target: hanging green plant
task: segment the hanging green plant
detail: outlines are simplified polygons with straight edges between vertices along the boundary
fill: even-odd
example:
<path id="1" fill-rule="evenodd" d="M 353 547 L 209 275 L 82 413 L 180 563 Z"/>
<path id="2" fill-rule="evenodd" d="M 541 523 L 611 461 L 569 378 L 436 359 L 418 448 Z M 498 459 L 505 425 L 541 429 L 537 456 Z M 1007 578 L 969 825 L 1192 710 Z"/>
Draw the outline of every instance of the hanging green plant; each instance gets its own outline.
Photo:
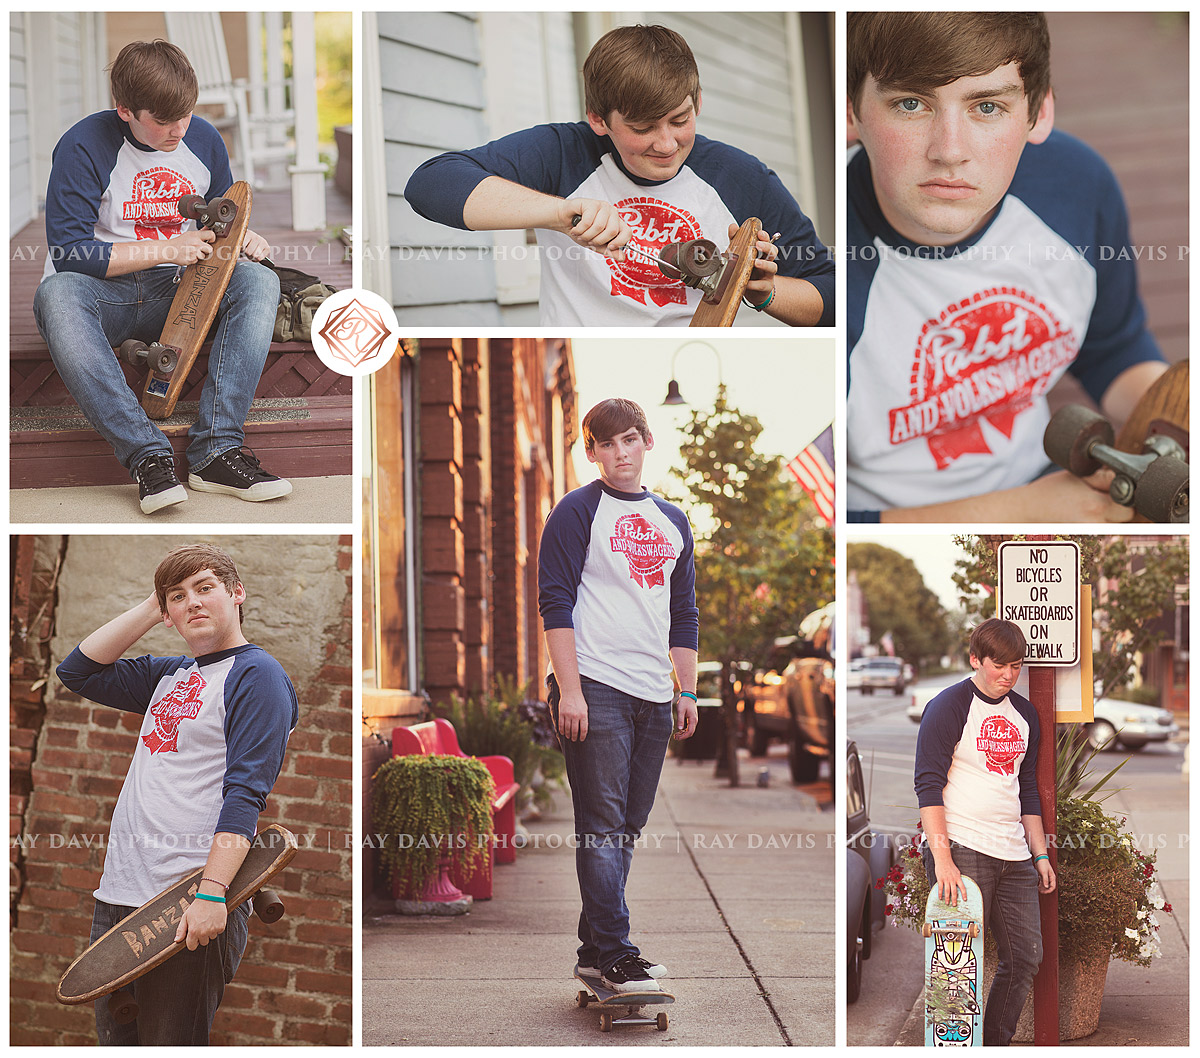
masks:
<path id="1" fill-rule="evenodd" d="M 399 883 L 403 892 L 417 894 L 436 873 L 440 861 L 447 858 L 458 867 L 464 878 L 471 876 L 485 865 L 493 831 L 491 804 L 494 793 L 493 779 L 485 766 L 476 759 L 442 755 L 394 757 L 382 764 L 373 777 L 372 792 L 373 829 L 381 842 L 380 859 L 391 884 Z"/>

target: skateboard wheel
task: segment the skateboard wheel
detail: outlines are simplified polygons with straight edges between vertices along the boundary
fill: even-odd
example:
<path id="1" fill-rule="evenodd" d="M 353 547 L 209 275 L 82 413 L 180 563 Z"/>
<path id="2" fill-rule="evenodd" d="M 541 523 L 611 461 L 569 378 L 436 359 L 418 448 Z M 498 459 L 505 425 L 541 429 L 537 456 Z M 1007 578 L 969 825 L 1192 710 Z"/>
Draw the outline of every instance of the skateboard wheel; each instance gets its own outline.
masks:
<path id="1" fill-rule="evenodd" d="M 686 242 L 681 248 L 677 263 L 677 267 L 690 276 L 705 277 L 713 274 L 721 267 L 721 259 L 715 244 L 708 240 L 699 239 Z"/>
<path id="2" fill-rule="evenodd" d="M 121 989 L 111 995 L 108 1000 L 108 1008 L 116 1023 L 123 1025 L 130 1024 L 136 1019 L 139 1009 L 132 992 L 126 989 Z"/>
<path id="3" fill-rule="evenodd" d="M 585 1008 L 589 1005 L 590 997 L 586 991 L 580 990 L 577 994 L 576 1001 L 577 1008 Z"/>
<path id="4" fill-rule="evenodd" d="M 269 889 L 262 889 L 253 898 L 254 911 L 264 923 L 271 924 L 283 917 L 285 907 L 277 892 Z"/>
<path id="5" fill-rule="evenodd" d="M 227 198 L 217 198 L 208 203 L 208 211 L 211 223 L 228 224 L 235 219 L 238 209 L 236 202 Z"/>
<path id="6" fill-rule="evenodd" d="M 144 355 L 147 364 L 154 371 L 163 375 L 171 375 L 177 366 L 179 357 L 176 349 L 156 343 L 146 348 Z"/>
<path id="7" fill-rule="evenodd" d="M 135 339 L 128 339 L 119 346 L 119 355 L 122 360 L 134 367 L 143 367 L 146 362 L 146 351 L 148 347 L 145 342 Z"/>
<path id="8" fill-rule="evenodd" d="M 1154 523 L 1180 523 L 1189 521 L 1189 464 L 1173 456 L 1161 456 L 1149 464 L 1137 482 L 1133 505 L 1136 511 Z"/>
<path id="9" fill-rule="evenodd" d="M 922 933 L 923 937 L 928 938 L 932 936 L 932 926 L 928 923 L 924 923 L 922 926 Z"/>
<path id="10" fill-rule="evenodd" d="M 968 931 L 968 936 L 972 939 L 978 938 L 980 930 L 979 924 L 975 922 L 971 922 Z"/>
<path id="11" fill-rule="evenodd" d="M 1080 405 L 1065 405 L 1052 415 L 1044 433 L 1043 446 L 1046 453 L 1055 464 L 1079 477 L 1086 476 L 1098 470 L 1102 464 L 1090 454 L 1090 447 L 1097 442 L 1111 446 L 1115 440 L 1112 425 L 1095 411 Z"/>
<path id="12" fill-rule="evenodd" d="M 186 219 L 199 220 L 206 210 L 207 204 L 203 196 L 196 194 L 187 194 L 180 197 L 177 203 L 178 212 Z"/>
<path id="13" fill-rule="evenodd" d="M 658 1031 L 666 1031 L 669 1025 L 668 1015 L 664 1012 L 659 1012 L 656 1020 Z"/>
<path id="14" fill-rule="evenodd" d="M 613 1017 L 611 1012 L 605 1011 L 600 1014 L 600 1028 L 602 1032 L 608 1032 L 612 1030 Z"/>

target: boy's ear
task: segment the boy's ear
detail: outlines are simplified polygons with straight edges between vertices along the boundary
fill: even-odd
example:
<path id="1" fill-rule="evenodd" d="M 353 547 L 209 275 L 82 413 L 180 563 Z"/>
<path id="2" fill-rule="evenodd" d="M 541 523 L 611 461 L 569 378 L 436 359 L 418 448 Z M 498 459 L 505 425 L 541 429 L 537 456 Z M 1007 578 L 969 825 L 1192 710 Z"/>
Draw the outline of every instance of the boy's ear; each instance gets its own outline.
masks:
<path id="1" fill-rule="evenodd" d="M 701 106 L 702 90 L 698 89 L 694 101 L 694 112 L 696 117 L 700 115 Z"/>
<path id="2" fill-rule="evenodd" d="M 588 110 L 587 119 L 591 129 L 597 136 L 607 136 L 609 133 L 607 122 L 600 116 Z"/>
<path id="3" fill-rule="evenodd" d="M 135 115 L 133 113 L 130 109 L 120 104 L 116 104 L 116 111 L 120 119 L 126 122 L 128 122 L 133 119 Z"/>
<path id="4" fill-rule="evenodd" d="M 246 597 L 246 592 L 242 583 L 238 580 L 235 584 L 234 590 L 231 594 L 234 601 L 239 604 L 245 603 Z"/>
<path id="5" fill-rule="evenodd" d="M 847 128 L 846 147 L 851 146 L 858 142 L 859 137 L 852 99 L 847 94 L 846 105 L 846 116 Z"/>
<path id="6" fill-rule="evenodd" d="M 591 463 L 595 463 L 596 459 L 593 451 L 591 447 L 585 446 L 585 453 L 587 460 Z"/>
<path id="7" fill-rule="evenodd" d="M 1027 142 L 1036 145 L 1044 143 L 1052 130 L 1055 110 L 1052 90 L 1048 90 L 1039 109 L 1037 118 L 1028 135 Z"/>
<path id="8" fill-rule="evenodd" d="M 647 431 L 644 446 L 647 451 L 651 450 L 654 446 L 654 441 L 652 433 L 648 429 Z"/>

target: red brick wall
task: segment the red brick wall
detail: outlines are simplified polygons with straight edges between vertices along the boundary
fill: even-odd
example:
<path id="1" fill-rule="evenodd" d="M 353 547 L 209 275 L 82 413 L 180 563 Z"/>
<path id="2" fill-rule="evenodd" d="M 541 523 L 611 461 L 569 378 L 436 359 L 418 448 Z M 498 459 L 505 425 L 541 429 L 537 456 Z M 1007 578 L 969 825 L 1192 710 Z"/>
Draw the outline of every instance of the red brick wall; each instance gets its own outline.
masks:
<path id="1" fill-rule="evenodd" d="M 284 918 L 270 926 L 252 917 L 249 942 L 235 982 L 228 988 L 213 1029 L 213 1044 L 350 1044 L 352 1019 L 352 645 L 351 537 L 341 537 L 335 545 L 337 567 L 346 582 L 340 620 L 315 632 L 324 661 L 314 678 L 297 686 L 300 722 L 291 737 L 283 770 L 259 823 L 278 822 L 295 833 L 302 849 L 275 885 L 288 907 Z M 92 1006 L 64 1007 L 53 999 L 59 974 L 85 947 L 103 855 L 100 847 L 136 740 L 138 718 L 87 702 L 63 689 L 51 675 L 39 736 L 28 725 L 31 713 L 13 706 L 9 738 L 16 749 L 32 744 L 28 800 L 11 799 L 10 826 L 19 822 L 28 847 L 10 870 L 20 888 L 14 894 L 14 924 L 11 934 L 11 1043 L 17 1045 L 87 1045 L 95 1042 Z M 18 673 L 13 685 L 13 703 L 27 700 L 30 692 Z"/>

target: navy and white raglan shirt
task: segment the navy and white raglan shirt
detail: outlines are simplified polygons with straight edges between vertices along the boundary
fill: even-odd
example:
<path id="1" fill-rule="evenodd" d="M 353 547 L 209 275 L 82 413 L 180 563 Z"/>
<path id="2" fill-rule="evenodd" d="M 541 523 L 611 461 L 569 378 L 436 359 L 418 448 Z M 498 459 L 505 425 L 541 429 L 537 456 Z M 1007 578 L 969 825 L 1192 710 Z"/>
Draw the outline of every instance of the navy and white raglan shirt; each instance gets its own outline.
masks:
<path id="1" fill-rule="evenodd" d="M 158 151 L 138 142 L 114 110 L 95 113 L 81 120 L 63 135 L 52 153 L 52 169 L 46 196 L 46 220 L 49 257 L 42 278 L 60 271 L 75 271 L 101 279 L 106 275 L 112 243 L 170 238 L 195 227 L 195 222 L 181 217 L 175 205 L 183 194 L 199 194 L 207 199 L 224 194 L 233 183 L 227 150 L 218 131 L 204 119 L 193 116 L 183 139 L 173 151 Z"/>
<path id="2" fill-rule="evenodd" d="M 879 510 L 944 502 L 1027 484 L 1050 468 L 1041 443 L 1049 415 L 1045 393 L 1069 370 L 1097 402 L 1120 373 L 1136 363 L 1163 358 L 1146 327 L 1123 199 L 1112 172 L 1094 151 L 1066 134 L 1054 131 L 1043 145 L 1026 145 L 1010 188 L 989 225 L 953 247 L 923 247 L 900 236 L 884 218 L 875 197 L 868 156 L 860 149 L 850 159 L 847 176 L 848 214 L 847 292 L 848 296 L 847 506 L 850 521 L 878 520 Z"/>
<path id="3" fill-rule="evenodd" d="M 614 325 L 688 325 L 701 295 L 678 280 L 667 278 L 655 264 L 659 251 L 670 242 L 707 237 L 723 249 L 728 243 L 728 226 L 757 216 L 768 233 L 780 233 L 779 274 L 806 279 L 816 287 L 825 303 L 819 326 L 834 325 L 834 267 L 830 253 L 817 237 L 813 226 L 774 172 L 748 153 L 698 135 L 681 171 L 667 181 L 649 181 L 627 172 L 609 136 L 597 136 L 586 122 L 543 125 L 515 133 L 475 149 L 439 155 L 420 166 L 408 181 L 404 196 L 421 217 L 464 230 L 463 207 L 474 188 L 488 176 L 497 176 L 540 192 L 565 198 L 584 197 L 613 203 L 634 232 L 622 264 L 575 244 L 565 233 L 536 229 L 541 263 L 540 322 L 543 326 Z"/>
<path id="4" fill-rule="evenodd" d="M 669 648 L 683 647 L 698 651 L 699 620 L 694 591 L 693 537 L 686 516 L 679 508 L 648 491 L 624 494 L 598 480 L 569 492 L 551 511 L 542 533 L 538 561 L 539 607 L 545 629 L 574 628 L 579 674 L 646 701 L 669 702 L 674 696 Z"/>
<path id="5" fill-rule="evenodd" d="M 949 840 L 994 858 L 1011 861 L 1025 859 L 1030 855 L 1021 816 L 1042 813 L 1036 781 L 1036 764 L 1040 729 L 1035 707 L 1024 697 L 1011 691 L 1001 699 L 988 698 L 970 678 L 935 695 L 923 713 L 917 740 L 914 784 L 919 807 L 944 805 Z"/>
<path id="6" fill-rule="evenodd" d="M 102 878 L 94 896 L 113 905 L 139 906 L 186 874 L 205 865 L 214 833 L 232 833 L 254 838 L 258 817 L 281 770 L 288 738 L 298 720 L 298 703 L 292 683 L 278 662 L 260 647 L 248 644 L 195 658 L 145 656 L 101 666 L 76 648 L 56 669 L 63 684 L 89 701 L 144 715 L 136 748 L 112 817 Z"/>

